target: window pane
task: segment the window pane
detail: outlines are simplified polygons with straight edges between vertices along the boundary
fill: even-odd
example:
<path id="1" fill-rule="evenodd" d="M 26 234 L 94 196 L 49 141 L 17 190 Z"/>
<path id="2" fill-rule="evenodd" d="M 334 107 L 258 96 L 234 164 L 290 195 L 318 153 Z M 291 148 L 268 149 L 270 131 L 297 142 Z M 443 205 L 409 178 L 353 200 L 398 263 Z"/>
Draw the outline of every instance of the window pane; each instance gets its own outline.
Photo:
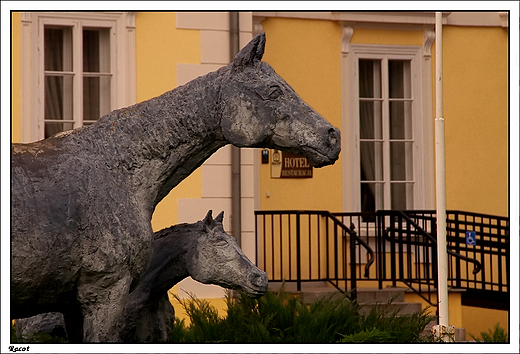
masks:
<path id="1" fill-rule="evenodd" d="M 46 138 L 65 130 L 69 130 L 74 128 L 73 117 L 73 82 L 74 78 L 73 74 L 57 74 L 54 72 L 69 72 L 73 71 L 72 32 L 72 27 L 57 27 L 45 26 L 44 31 L 44 137 Z M 51 121 L 67 121 L 62 123 Z"/>
<path id="2" fill-rule="evenodd" d="M 360 107 L 359 105 L 360 113 L 360 139 L 382 139 L 382 101 L 360 101 Z"/>
<path id="3" fill-rule="evenodd" d="M 83 82 L 84 97 L 83 104 L 83 119 L 87 121 L 93 121 L 110 112 L 110 77 L 103 76 L 99 77 L 84 77 Z"/>
<path id="4" fill-rule="evenodd" d="M 389 94 L 390 98 L 411 98 L 411 88 L 410 61 L 394 60 L 388 60 L 389 90 Z"/>
<path id="5" fill-rule="evenodd" d="M 111 81 L 110 70 L 110 29 L 106 28 L 83 28 L 83 70 L 84 74 L 83 81 L 83 124 L 88 124 L 93 122 L 111 111 Z"/>
<path id="6" fill-rule="evenodd" d="M 384 209 L 384 201 L 383 184 L 379 183 L 361 183 L 361 212 L 372 212 Z"/>
<path id="7" fill-rule="evenodd" d="M 371 60 L 359 59 L 359 98 L 381 98 L 381 60 Z"/>
<path id="8" fill-rule="evenodd" d="M 72 71 L 72 28 L 68 27 L 59 28 L 45 27 L 44 30 L 44 71 Z"/>
<path id="9" fill-rule="evenodd" d="M 413 209 L 413 183 L 391 183 L 391 208 L 396 210 L 400 210 Z"/>
<path id="10" fill-rule="evenodd" d="M 72 91 L 73 87 L 73 77 L 70 75 L 65 75 L 61 76 L 45 76 L 45 80 L 44 95 L 45 99 L 44 108 L 44 119 L 49 120 L 72 120 L 73 98 Z"/>
<path id="11" fill-rule="evenodd" d="M 74 123 L 70 122 L 64 123 L 52 123 L 46 122 L 45 125 L 45 138 L 51 137 L 52 136 L 58 133 L 64 131 L 71 130 L 75 127 L 73 127 Z"/>
<path id="12" fill-rule="evenodd" d="M 83 72 L 100 72 L 99 57 L 99 31 L 93 30 L 83 30 Z"/>
<path id="13" fill-rule="evenodd" d="M 392 181 L 408 181 L 413 180 L 412 159 L 412 153 L 413 143 L 409 142 L 390 142 L 390 175 Z"/>
<path id="14" fill-rule="evenodd" d="M 382 148 L 382 143 L 376 142 L 366 142 L 362 141 L 364 142 L 360 142 L 360 147 L 361 181 L 383 181 Z"/>
<path id="15" fill-rule="evenodd" d="M 390 113 L 390 139 L 412 139 L 412 101 L 391 101 L 389 105 Z"/>
<path id="16" fill-rule="evenodd" d="M 94 73 L 104 72 L 105 73 L 110 72 L 110 44 L 109 29 L 83 29 L 83 72 Z"/>

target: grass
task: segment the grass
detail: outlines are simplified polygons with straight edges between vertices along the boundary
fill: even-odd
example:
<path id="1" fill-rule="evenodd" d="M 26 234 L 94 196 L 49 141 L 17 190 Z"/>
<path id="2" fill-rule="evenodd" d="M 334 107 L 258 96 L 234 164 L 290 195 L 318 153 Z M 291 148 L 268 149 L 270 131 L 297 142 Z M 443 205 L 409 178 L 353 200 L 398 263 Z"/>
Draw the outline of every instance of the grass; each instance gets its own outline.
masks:
<path id="1" fill-rule="evenodd" d="M 424 312 L 410 315 L 399 315 L 397 311 L 392 312 L 388 310 L 389 306 L 383 306 L 377 309 L 372 309 L 366 316 L 359 313 L 360 306 L 349 300 L 347 296 L 328 296 L 319 298 L 309 305 L 305 304 L 299 297 L 286 293 L 283 288 L 278 293 L 268 292 L 259 299 L 251 299 L 240 292 L 238 298 L 233 298 L 228 294 L 226 299 L 227 305 L 227 317 L 219 317 L 217 311 L 206 302 L 193 296 L 185 300 L 175 297 L 183 307 L 191 321 L 189 325 L 177 319 L 169 339 L 170 343 L 413 343 L 429 341 L 431 339 L 421 336 L 421 332 L 433 318 Z"/>

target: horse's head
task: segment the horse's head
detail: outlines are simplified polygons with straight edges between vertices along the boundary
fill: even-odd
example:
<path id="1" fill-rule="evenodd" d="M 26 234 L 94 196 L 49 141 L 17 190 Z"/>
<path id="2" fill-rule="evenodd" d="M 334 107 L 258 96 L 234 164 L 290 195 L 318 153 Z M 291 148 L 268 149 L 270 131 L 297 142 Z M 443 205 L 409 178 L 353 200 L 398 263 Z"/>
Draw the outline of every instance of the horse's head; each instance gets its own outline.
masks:
<path id="1" fill-rule="evenodd" d="M 186 258 L 187 268 L 189 273 L 193 279 L 205 284 L 215 284 L 226 288 L 240 290 L 244 291 L 248 296 L 255 297 L 263 295 L 267 289 L 268 281 L 267 274 L 255 266 L 243 253 L 234 238 L 229 235 L 224 231 L 222 223 L 223 217 L 223 211 L 214 219 L 212 217 L 212 211 L 210 210 L 202 222 L 204 231 L 200 233 L 197 239 L 197 245 L 191 249 Z"/>
<path id="2" fill-rule="evenodd" d="M 334 163 L 338 158 L 340 151 L 340 132 L 302 100 L 296 93 L 273 69 L 269 64 L 261 61 L 264 51 L 266 34 L 262 33 L 253 38 L 236 56 L 232 63 L 228 65 L 226 75 L 222 85 L 220 94 L 221 114 L 221 126 L 223 134 L 227 141 L 238 147 L 267 147 L 295 153 L 306 157 L 314 167 L 318 167 Z"/>

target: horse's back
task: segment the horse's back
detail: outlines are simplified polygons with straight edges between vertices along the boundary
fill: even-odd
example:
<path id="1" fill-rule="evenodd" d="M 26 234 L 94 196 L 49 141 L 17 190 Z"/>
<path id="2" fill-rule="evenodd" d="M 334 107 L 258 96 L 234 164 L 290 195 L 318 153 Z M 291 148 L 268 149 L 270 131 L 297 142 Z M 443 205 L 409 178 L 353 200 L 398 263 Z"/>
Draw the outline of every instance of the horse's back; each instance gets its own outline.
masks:
<path id="1" fill-rule="evenodd" d="M 69 203 L 71 198 L 69 193 L 54 176 L 49 176 L 49 171 L 53 170 L 52 158 L 38 155 L 37 151 L 43 149 L 36 144 L 20 145 L 13 145 L 11 160 L 11 303 L 14 317 L 24 317 L 35 314 L 36 307 L 53 310 L 65 301 L 69 292 L 73 292 L 74 285 L 79 275 L 80 266 L 76 260 L 81 248 L 80 237 L 75 237 L 71 231 L 77 221 L 65 215 L 70 214 L 67 209 L 75 208 L 75 202 Z"/>

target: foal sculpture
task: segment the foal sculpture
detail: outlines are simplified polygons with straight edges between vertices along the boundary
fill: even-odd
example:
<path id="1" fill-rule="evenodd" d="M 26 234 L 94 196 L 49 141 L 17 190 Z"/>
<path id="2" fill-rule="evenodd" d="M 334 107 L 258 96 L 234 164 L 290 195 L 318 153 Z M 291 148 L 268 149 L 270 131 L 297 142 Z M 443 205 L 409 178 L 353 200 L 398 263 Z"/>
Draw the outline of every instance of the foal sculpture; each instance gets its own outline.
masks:
<path id="1" fill-rule="evenodd" d="M 173 327 L 174 310 L 169 300 L 167 291 L 180 281 L 189 276 L 202 283 L 220 285 L 226 288 L 241 290 L 251 297 L 257 297 L 263 295 L 267 289 L 268 282 L 267 274 L 251 263 L 241 250 L 234 238 L 225 233 L 222 225 L 223 211 L 214 220 L 210 210 L 205 218 L 197 223 L 189 224 L 180 224 L 160 231 L 155 234 L 151 264 L 138 286 L 130 295 L 124 311 L 120 335 L 123 342 L 165 342 Z"/>
<path id="2" fill-rule="evenodd" d="M 70 338 L 91 342 L 119 341 L 116 325 L 120 318 L 130 291 L 136 287 L 149 262 L 153 237 L 151 217 L 156 205 L 179 183 L 222 146 L 229 144 L 241 147 L 263 147 L 279 149 L 303 155 L 316 167 L 334 163 L 340 152 L 340 132 L 300 99 L 294 91 L 267 63 L 261 62 L 265 44 L 265 34 L 261 33 L 245 46 L 230 64 L 153 99 L 109 113 L 94 124 L 33 143 L 12 145 L 11 203 L 11 318 L 21 318 L 47 312 L 63 312 Z"/>

